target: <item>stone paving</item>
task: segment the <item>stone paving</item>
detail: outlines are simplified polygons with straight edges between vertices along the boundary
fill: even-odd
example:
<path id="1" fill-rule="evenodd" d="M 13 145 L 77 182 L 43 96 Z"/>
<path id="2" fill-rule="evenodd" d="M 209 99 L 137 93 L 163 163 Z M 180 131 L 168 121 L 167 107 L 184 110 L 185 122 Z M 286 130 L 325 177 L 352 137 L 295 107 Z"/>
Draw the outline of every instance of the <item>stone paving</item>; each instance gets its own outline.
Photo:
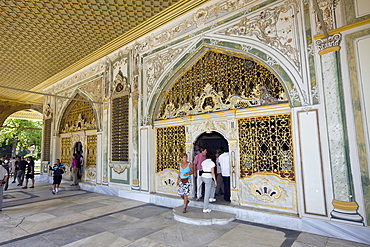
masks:
<path id="1" fill-rule="evenodd" d="M 5 193 L 4 207 L 0 214 L 0 246 L 7 246 L 100 246 L 205 246 L 291 246 L 295 247 L 306 246 L 333 247 L 354 246 L 369 246 L 363 244 L 285 229 L 235 220 L 225 225 L 216 225 L 206 226 L 185 224 L 174 220 L 172 208 L 169 208 L 122 198 L 79 190 L 69 190 L 61 191 L 54 196 L 51 192 L 51 185 L 43 182 L 37 182 L 34 189 L 22 189 L 12 184 Z M 61 186 L 67 188 L 70 184 L 63 184 Z"/>

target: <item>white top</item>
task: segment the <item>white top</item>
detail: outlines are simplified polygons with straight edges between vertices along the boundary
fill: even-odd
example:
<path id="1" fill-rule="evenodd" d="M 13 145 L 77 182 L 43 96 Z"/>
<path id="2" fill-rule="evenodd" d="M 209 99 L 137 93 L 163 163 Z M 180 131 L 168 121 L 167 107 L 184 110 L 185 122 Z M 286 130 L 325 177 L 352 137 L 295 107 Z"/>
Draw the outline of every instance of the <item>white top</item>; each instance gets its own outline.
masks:
<path id="1" fill-rule="evenodd" d="M 4 177 L 8 175 L 8 173 L 6 169 L 1 165 L 0 166 L 0 180 L 1 182 L 4 178 Z"/>
<path id="2" fill-rule="evenodd" d="M 224 153 L 219 156 L 219 161 L 221 166 L 221 170 L 222 176 L 229 177 L 230 175 L 230 166 L 229 153 Z"/>
<path id="3" fill-rule="evenodd" d="M 221 168 L 219 160 L 219 156 L 218 158 L 216 158 L 217 172 L 217 174 L 221 174 Z"/>
<path id="4" fill-rule="evenodd" d="M 211 172 L 212 171 L 212 167 L 215 167 L 215 163 L 210 159 L 207 159 L 203 161 L 201 165 L 202 165 L 203 171 L 207 172 Z M 203 173 L 202 176 L 204 178 L 212 178 L 212 173 Z"/>

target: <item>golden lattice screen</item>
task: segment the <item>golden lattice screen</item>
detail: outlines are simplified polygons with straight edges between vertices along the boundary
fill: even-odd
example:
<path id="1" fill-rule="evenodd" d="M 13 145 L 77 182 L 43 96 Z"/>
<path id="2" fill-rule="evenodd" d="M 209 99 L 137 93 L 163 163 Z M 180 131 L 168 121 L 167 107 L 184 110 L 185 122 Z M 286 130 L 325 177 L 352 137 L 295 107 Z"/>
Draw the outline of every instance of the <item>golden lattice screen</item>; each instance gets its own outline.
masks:
<path id="1" fill-rule="evenodd" d="M 166 107 L 172 103 L 175 109 L 189 103 L 194 106 L 194 101 L 201 95 L 204 90 L 205 85 L 209 84 L 216 92 L 222 92 L 222 102 L 227 103 L 229 96 L 241 96 L 247 98 L 265 97 L 259 92 L 261 86 L 268 91 L 269 97 L 281 102 L 287 102 L 285 95 L 285 90 L 281 83 L 278 79 L 267 67 L 251 58 L 245 57 L 239 57 L 212 50 L 205 53 L 185 74 L 175 81 L 173 85 L 167 93 L 162 103 L 158 114 L 158 118 L 164 115 Z M 209 106 L 213 107 L 214 103 L 210 98 L 205 100 L 203 107 Z M 240 103 L 235 108 L 246 108 L 248 105 Z"/>
<path id="2" fill-rule="evenodd" d="M 42 151 L 42 161 L 47 161 L 52 162 L 50 159 L 51 138 L 51 132 L 52 120 L 51 118 L 49 119 L 45 119 L 44 122 L 44 128 L 42 142 L 43 142 Z"/>
<path id="3" fill-rule="evenodd" d="M 96 164 L 96 156 L 97 140 L 97 136 L 95 135 L 88 135 L 87 138 L 87 146 L 86 151 L 87 149 L 86 160 L 86 167 L 93 166 L 97 165 Z"/>
<path id="4" fill-rule="evenodd" d="M 72 100 L 66 109 L 63 115 L 60 125 L 59 129 L 59 133 L 66 133 L 79 131 L 84 130 L 91 130 L 96 129 L 96 121 L 94 113 L 92 106 L 89 102 L 83 101 Z M 83 100 L 87 100 L 78 93 L 74 99 Z"/>
<path id="5" fill-rule="evenodd" d="M 186 140 L 185 133 L 185 126 L 176 126 L 172 127 L 165 127 L 156 129 L 156 139 L 157 143 L 156 144 L 156 172 L 160 172 L 166 169 L 178 169 L 178 164 L 181 160 L 180 156 L 185 150 L 185 144 Z"/>
<path id="6" fill-rule="evenodd" d="M 293 161 L 293 150 L 291 124 L 291 118 L 290 114 L 278 114 L 280 115 L 275 115 L 245 118 L 238 121 L 239 127 L 239 142 L 240 162 L 241 178 L 250 177 L 255 174 L 274 174 L 283 179 L 291 181 L 295 180 Z"/>
<path id="7" fill-rule="evenodd" d="M 71 150 L 72 144 L 71 137 L 64 137 L 66 138 L 61 138 L 61 153 L 60 162 L 68 167 L 70 166 L 72 156 L 71 155 Z"/>

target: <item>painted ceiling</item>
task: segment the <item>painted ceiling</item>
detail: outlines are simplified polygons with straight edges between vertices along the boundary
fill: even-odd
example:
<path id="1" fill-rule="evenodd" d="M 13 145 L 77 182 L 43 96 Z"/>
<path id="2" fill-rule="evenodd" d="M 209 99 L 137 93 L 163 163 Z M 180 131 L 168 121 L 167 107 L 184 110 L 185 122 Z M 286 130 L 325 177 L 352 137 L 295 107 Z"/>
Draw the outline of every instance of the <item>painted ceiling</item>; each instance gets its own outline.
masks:
<path id="1" fill-rule="evenodd" d="M 50 79 L 74 66 L 93 53 L 115 40 L 153 20 L 164 13 L 168 16 L 173 12 L 191 2 L 206 2 L 191 0 L 140 0 L 133 1 L 113 0 L 22 0 L 2 0 L 0 6 L 0 100 L 30 103 L 42 104 L 42 95 L 37 95 L 14 89 L 42 92 L 43 88 L 50 86 Z M 70 70 L 70 75 L 75 71 Z"/>

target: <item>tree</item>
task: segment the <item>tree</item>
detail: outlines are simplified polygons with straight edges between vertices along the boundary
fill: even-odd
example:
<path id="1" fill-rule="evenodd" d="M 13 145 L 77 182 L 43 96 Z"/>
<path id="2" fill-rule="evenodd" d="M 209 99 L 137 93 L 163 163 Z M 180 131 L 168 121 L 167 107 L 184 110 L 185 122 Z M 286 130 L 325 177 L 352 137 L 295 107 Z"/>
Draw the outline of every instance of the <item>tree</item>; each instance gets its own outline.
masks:
<path id="1" fill-rule="evenodd" d="M 41 148 L 42 131 L 42 121 L 27 120 L 19 119 L 8 119 L 4 122 L 3 126 L 0 130 L 0 143 L 4 143 L 7 145 L 12 145 L 12 157 L 22 153 L 26 149 L 34 145 L 36 151 L 40 152 Z M 39 152 L 35 155 L 39 157 Z"/>

